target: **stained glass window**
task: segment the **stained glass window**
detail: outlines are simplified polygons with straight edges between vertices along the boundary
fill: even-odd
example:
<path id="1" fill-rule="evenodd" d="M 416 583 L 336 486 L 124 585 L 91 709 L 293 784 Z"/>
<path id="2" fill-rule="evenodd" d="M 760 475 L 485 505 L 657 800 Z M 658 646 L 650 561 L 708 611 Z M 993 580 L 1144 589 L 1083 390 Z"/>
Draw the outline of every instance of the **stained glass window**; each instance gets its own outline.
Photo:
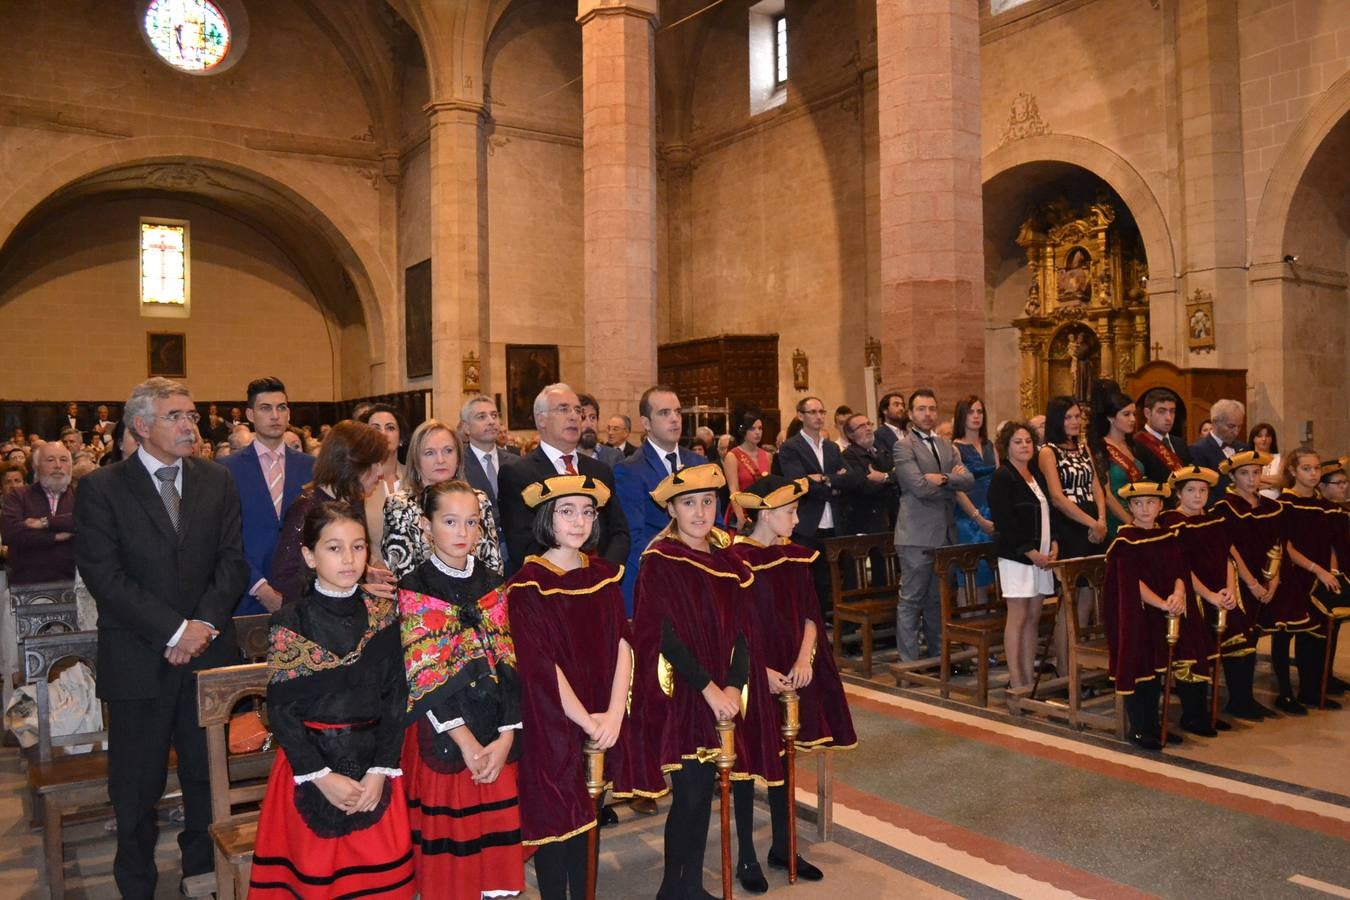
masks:
<path id="1" fill-rule="evenodd" d="M 187 225 L 144 220 L 141 224 L 140 256 L 141 260 L 141 301 L 145 304 L 165 304 L 182 306 L 187 303 Z"/>
<path id="2" fill-rule="evenodd" d="M 774 30 L 774 49 L 775 83 L 781 85 L 787 81 L 788 73 L 787 18 L 783 15 L 779 15 L 773 20 Z"/>
<path id="3" fill-rule="evenodd" d="M 209 0 L 150 0 L 145 13 L 144 28 L 151 45 L 161 58 L 174 67 L 190 72 L 202 72 L 218 66 L 225 58 L 231 47 L 231 33 L 229 24 L 219 8 Z"/>

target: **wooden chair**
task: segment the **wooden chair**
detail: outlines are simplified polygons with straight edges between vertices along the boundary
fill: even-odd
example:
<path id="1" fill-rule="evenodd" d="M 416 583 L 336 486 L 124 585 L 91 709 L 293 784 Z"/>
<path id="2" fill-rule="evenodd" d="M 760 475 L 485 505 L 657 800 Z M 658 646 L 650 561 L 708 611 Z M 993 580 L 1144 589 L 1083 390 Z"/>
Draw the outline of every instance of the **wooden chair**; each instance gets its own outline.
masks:
<path id="1" fill-rule="evenodd" d="M 1060 560 L 1050 565 L 1059 582 L 1058 615 L 1064 617 L 1067 637 L 1067 660 L 1060 662 L 1065 671 L 1051 684 L 1042 683 L 1043 688 L 1063 685 L 1068 690 L 1066 703 L 1049 702 L 1029 697 L 1025 692 L 1009 701 L 1015 711 L 1038 711 L 1066 720 L 1078 730 L 1090 727 L 1111 732 L 1121 739 L 1125 734 L 1125 718 L 1122 698 L 1112 690 L 1105 696 L 1084 702 L 1083 687 L 1094 683 L 1109 686 L 1109 655 L 1104 625 L 1105 555 Z M 1095 623 L 1083 623 L 1078 615 L 1077 600 L 1081 580 L 1092 594 Z M 1107 704 L 1113 707 L 1109 714 L 1098 710 Z"/>
<path id="2" fill-rule="evenodd" d="M 233 620 L 237 641 L 244 659 L 250 662 L 264 661 L 267 654 L 270 625 L 270 614 L 264 613 L 252 615 L 235 616 Z"/>
<path id="3" fill-rule="evenodd" d="M 9 594 L 15 625 L 15 639 L 18 650 L 17 660 L 18 670 L 13 673 L 11 684 L 17 686 L 25 683 L 22 668 L 22 646 L 25 639 L 31 636 L 56 631 L 72 632 L 78 629 L 74 587 L 73 582 L 54 582 L 10 587 Z"/>
<path id="4" fill-rule="evenodd" d="M 944 700 L 952 694 L 951 671 L 953 663 L 975 658 L 978 684 L 974 693 L 957 692 L 986 708 L 988 704 L 989 674 L 989 657 L 996 647 L 1002 647 L 1006 612 L 998 576 L 997 555 L 994 543 L 953 545 L 932 550 L 935 577 L 939 578 L 942 625 L 937 677 L 903 665 L 890 667 L 901 687 L 911 682 L 938 686 Z M 994 580 L 988 591 L 989 602 L 980 602 L 976 576 L 982 561 L 993 571 Z M 964 577 L 960 586 L 952 575 L 953 568 Z M 953 645 L 970 648 L 953 654 Z"/>
<path id="5" fill-rule="evenodd" d="M 246 894 L 257 831 L 258 816 L 257 807 L 266 792 L 266 781 L 276 752 L 271 750 L 231 757 L 228 752 L 227 731 L 231 716 L 241 701 L 266 695 L 269 668 L 263 662 L 200 671 L 197 680 L 199 722 L 206 731 L 212 811 L 211 835 L 215 850 L 216 897 L 220 900 L 233 900 Z"/>
<path id="6" fill-rule="evenodd" d="M 836 537 L 825 540 L 823 552 L 830 574 L 833 617 L 833 651 L 839 665 L 857 666 L 864 677 L 871 677 L 873 648 L 878 626 L 894 626 L 899 587 L 899 570 L 891 532 Z M 862 659 L 859 665 L 843 656 L 843 626 L 847 622 L 860 627 Z M 845 572 L 852 572 L 852 579 L 845 579 Z M 855 586 L 846 588 L 845 584 L 850 581 Z"/>

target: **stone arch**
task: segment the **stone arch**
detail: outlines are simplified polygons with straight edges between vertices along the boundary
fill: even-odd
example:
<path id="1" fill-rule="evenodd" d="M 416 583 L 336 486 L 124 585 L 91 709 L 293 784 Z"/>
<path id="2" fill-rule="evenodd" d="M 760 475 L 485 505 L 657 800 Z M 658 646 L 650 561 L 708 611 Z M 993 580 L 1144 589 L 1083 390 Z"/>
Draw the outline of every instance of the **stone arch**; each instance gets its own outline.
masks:
<path id="1" fill-rule="evenodd" d="M 49 198 L 88 179 L 122 169 L 159 165 L 224 173 L 249 186 L 282 210 L 320 235 L 352 284 L 364 317 L 372 371 L 386 362 L 384 310 L 397 308 L 389 269 L 373 244 L 361 237 L 354 220 L 328 195 L 285 162 L 232 144 L 200 138 L 157 136 L 116 141 L 96 145 L 55 160 L 0 199 L 0 249 L 4 248 L 25 220 Z"/>
<path id="2" fill-rule="evenodd" d="M 1299 123 L 1289 137 L 1266 182 L 1256 216 L 1249 263 L 1254 266 L 1265 263 L 1279 263 L 1284 254 L 1283 242 L 1295 193 L 1312 158 L 1327 137 L 1340 121 L 1350 115 L 1350 71 L 1328 87 L 1318 102 Z"/>
<path id="3" fill-rule="evenodd" d="M 1018 166 L 1029 163 L 1060 162 L 1077 166 L 1098 176 L 1115 190 L 1132 214 L 1139 229 L 1150 271 L 1149 295 L 1176 290 L 1173 275 L 1177 272 L 1174 244 L 1166 218 L 1156 196 L 1143 177 L 1128 161 L 1102 144 L 1080 136 L 1051 134 L 1030 137 L 1006 144 L 985 155 L 982 162 L 982 183 L 987 185 L 1000 175 Z"/>

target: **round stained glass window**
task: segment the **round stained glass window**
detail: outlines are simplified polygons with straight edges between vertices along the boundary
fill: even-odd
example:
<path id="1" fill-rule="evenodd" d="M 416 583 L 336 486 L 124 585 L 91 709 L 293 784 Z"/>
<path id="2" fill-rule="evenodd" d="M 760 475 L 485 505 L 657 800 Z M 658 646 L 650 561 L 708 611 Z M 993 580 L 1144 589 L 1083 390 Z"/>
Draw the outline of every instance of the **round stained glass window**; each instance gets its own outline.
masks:
<path id="1" fill-rule="evenodd" d="M 209 0 L 151 0 L 147 6 L 144 21 L 144 31 L 153 49 L 168 64 L 183 71 L 201 73 L 214 69 L 224 61 L 231 48 L 231 30 L 228 22 L 218 6 Z"/>

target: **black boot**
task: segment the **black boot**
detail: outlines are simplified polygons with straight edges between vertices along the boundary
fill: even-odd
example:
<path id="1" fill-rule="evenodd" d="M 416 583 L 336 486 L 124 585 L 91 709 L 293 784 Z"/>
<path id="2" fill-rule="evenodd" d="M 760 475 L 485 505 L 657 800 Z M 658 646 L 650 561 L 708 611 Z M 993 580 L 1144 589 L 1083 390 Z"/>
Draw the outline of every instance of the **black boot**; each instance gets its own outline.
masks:
<path id="1" fill-rule="evenodd" d="M 1326 639 L 1312 632 L 1304 632 L 1298 634 L 1295 640 L 1295 657 L 1299 675 L 1299 685 L 1298 700 L 1303 704 L 1314 707 L 1319 706 L 1321 701 L 1321 686 L 1326 646 Z M 1339 704 L 1329 700 L 1325 706 L 1329 709 L 1339 708 Z"/>
<path id="2" fill-rule="evenodd" d="M 1175 688 L 1180 697 L 1182 708 L 1181 727 L 1189 733 L 1207 737 L 1217 736 L 1218 732 L 1210 723 L 1210 713 L 1207 702 L 1208 692 L 1203 682 L 1178 682 Z"/>
<path id="3" fill-rule="evenodd" d="M 1225 658 L 1223 662 L 1229 690 L 1228 712 L 1238 718 L 1258 722 L 1277 714 L 1256 702 L 1253 691 L 1256 663 L 1256 653 L 1250 653 L 1243 656 Z"/>
<path id="4" fill-rule="evenodd" d="M 1129 740 L 1136 745 L 1147 750 L 1160 750 L 1158 704 L 1159 696 L 1158 685 L 1154 682 L 1137 682 L 1133 693 L 1126 696 L 1124 701 L 1129 727 Z"/>

